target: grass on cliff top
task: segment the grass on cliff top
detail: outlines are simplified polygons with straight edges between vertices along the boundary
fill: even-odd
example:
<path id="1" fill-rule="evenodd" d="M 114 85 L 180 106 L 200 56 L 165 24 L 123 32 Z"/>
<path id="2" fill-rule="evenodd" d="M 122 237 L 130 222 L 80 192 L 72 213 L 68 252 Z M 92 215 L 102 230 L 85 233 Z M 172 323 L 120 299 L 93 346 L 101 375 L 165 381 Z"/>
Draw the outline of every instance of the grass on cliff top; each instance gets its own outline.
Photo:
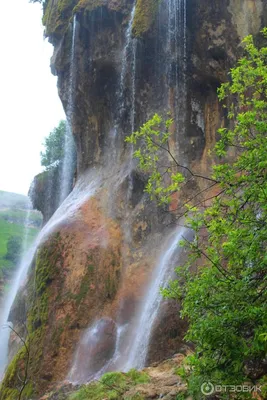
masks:
<path id="1" fill-rule="evenodd" d="M 68 400 L 101 400 L 105 399 L 110 400 L 141 400 L 144 398 L 137 393 L 133 396 L 126 396 L 125 393 L 134 386 L 147 383 L 150 381 L 150 377 L 146 373 L 137 371 L 133 369 L 126 373 L 116 372 L 111 372 L 104 374 L 100 380 L 84 386 L 78 391 L 74 393 L 69 396 Z"/>

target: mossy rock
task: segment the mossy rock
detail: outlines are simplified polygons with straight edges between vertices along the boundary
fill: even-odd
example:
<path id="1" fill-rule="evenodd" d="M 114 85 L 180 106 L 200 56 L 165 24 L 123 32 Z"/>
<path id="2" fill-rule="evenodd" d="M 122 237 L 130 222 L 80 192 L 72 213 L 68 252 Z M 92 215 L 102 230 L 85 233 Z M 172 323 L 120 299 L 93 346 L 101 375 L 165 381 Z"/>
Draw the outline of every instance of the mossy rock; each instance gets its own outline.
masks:
<path id="1" fill-rule="evenodd" d="M 46 36 L 52 38 L 60 38 L 66 31 L 70 22 L 72 19 L 74 14 L 82 12 L 91 12 L 101 7 L 106 7 L 111 10 L 126 13 L 129 11 L 125 4 L 123 0 L 110 1 L 104 0 L 47 0 L 44 5 L 43 23 L 46 29 L 45 32 Z"/>
<path id="2" fill-rule="evenodd" d="M 137 0 L 134 18 L 133 22 L 132 31 L 134 36 L 139 37 L 143 35 L 149 30 L 155 19 L 157 13 L 160 0 Z"/>
<path id="3" fill-rule="evenodd" d="M 100 7 L 104 6 L 108 3 L 104 0 L 80 0 L 74 10 L 74 12 L 78 12 L 84 10 L 88 11 L 92 11 L 97 8 Z"/>
<path id="4" fill-rule="evenodd" d="M 27 347 L 23 346 L 16 355 L 13 359 L 8 368 L 3 381 L 0 387 L 0 400 L 17 400 L 21 389 L 16 389 L 22 386 L 21 382 L 18 383 L 18 376 L 20 375 L 22 380 L 24 375 L 20 373 L 25 370 L 26 352 L 26 348 Z M 31 399 L 33 392 L 33 386 L 31 382 L 28 382 L 23 389 L 21 397 L 21 400 Z"/>
<path id="5" fill-rule="evenodd" d="M 71 394 L 68 398 L 68 400 L 101 400 L 105 399 L 112 400 L 141 400 L 144 398 L 138 394 L 130 397 L 126 397 L 125 394 L 133 387 L 140 384 L 144 384 L 149 383 L 150 377 L 146 373 L 138 371 L 133 369 L 126 373 L 116 372 L 111 372 L 104 374 L 100 380 L 84 386 L 77 391 Z"/>
<path id="6" fill-rule="evenodd" d="M 50 37 L 59 37 L 64 34 L 72 17 L 74 8 L 78 4 L 78 0 L 57 0 L 59 1 L 52 0 L 48 0 L 44 6 L 43 23 L 46 29 L 45 34 Z"/>
<path id="7" fill-rule="evenodd" d="M 125 4 L 125 0 L 79 0 L 78 4 L 77 5 L 74 10 L 74 13 L 83 11 L 84 10 L 90 12 L 100 7 L 106 7 L 111 10 L 116 11 L 122 12 L 126 15 L 129 11 L 128 8 Z"/>
<path id="8" fill-rule="evenodd" d="M 31 382 L 35 382 L 34 378 L 37 374 L 40 368 L 40 361 L 43 355 L 43 345 L 45 337 L 48 318 L 50 291 L 50 286 L 57 272 L 55 266 L 57 259 L 57 254 L 60 254 L 57 248 L 60 244 L 60 234 L 55 234 L 43 248 L 38 252 L 35 267 L 31 272 L 28 282 L 27 289 L 29 296 L 29 306 L 27 322 L 27 326 L 28 336 L 25 343 L 17 353 L 8 367 L 0 389 L 0 400 L 18 400 L 19 389 L 27 369 L 28 382 L 23 391 L 21 399 L 26 400 L 32 398 L 32 394 L 39 390 L 36 385 L 34 386 Z M 27 355 L 26 345 L 29 350 L 30 356 Z M 51 260 L 55 261 L 52 264 Z"/>

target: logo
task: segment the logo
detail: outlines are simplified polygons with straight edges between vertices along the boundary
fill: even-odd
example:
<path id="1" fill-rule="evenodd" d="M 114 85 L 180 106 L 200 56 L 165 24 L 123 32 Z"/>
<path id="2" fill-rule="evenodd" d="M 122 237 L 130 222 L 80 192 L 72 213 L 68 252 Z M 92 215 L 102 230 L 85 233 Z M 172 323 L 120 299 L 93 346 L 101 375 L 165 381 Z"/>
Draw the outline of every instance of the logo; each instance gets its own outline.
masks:
<path id="1" fill-rule="evenodd" d="M 201 386 L 201 390 L 202 394 L 206 395 L 207 396 L 208 396 L 214 393 L 215 389 L 214 385 L 210 382 L 204 382 Z"/>
<path id="2" fill-rule="evenodd" d="M 233 393 L 244 393 L 261 392 L 261 387 L 256 385 L 252 386 L 244 385 L 221 385 L 215 384 L 215 385 L 210 382 L 204 382 L 201 386 L 201 391 L 205 396 L 209 396 L 216 392 L 217 393 L 228 393 L 226 392 Z"/>

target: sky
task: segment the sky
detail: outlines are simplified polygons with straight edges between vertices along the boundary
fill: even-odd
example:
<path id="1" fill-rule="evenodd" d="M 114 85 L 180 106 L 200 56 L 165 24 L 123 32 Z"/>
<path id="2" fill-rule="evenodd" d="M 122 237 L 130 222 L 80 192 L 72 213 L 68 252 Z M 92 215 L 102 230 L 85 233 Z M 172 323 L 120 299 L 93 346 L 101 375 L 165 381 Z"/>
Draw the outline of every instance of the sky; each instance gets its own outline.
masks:
<path id="1" fill-rule="evenodd" d="M 40 163 L 40 153 L 44 139 L 49 133 L 65 116 L 57 91 L 57 78 L 52 75 L 50 69 L 50 59 L 53 48 L 48 42 L 43 40 L 42 11 L 40 3 L 31 3 L 27 0 L 12 0 L 12 2 L 3 0 L 1 5 L 0 44 L 1 57 L 0 64 L 0 190 L 10 191 L 16 193 L 27 194 L 31 182 L 36 174 L 42 171 Z"/>

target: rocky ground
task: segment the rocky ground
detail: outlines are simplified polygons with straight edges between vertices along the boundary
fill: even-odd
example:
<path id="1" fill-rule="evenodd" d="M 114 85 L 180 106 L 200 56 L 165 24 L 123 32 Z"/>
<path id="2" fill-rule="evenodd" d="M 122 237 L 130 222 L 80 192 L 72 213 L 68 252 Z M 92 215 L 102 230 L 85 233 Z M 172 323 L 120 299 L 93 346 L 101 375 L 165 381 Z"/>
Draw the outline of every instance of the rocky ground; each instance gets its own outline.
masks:
<path id="1" fill-rule="evenodd" d="M 148 400 L 153 399 L 172 400 L 176 399 L 179 394 L 186 392 L 186 385 L 177 374 L 177 369 L 180 367 L 185 356 L 184 354 L 177 354 L 172 358 L 160 363 L 156 363 L 140 372 L 135 371 L 131 373 L 113 373 L 107 374 L 98 382 L 92 383 L 88 385 L 78 387 L 65 383 L 50 393 L 40 398 L 39 400 L 90 400 L 107 400 L 111 399 L 118 400 Z M 104 377 L 108 376 L 108 380 Z"/>

